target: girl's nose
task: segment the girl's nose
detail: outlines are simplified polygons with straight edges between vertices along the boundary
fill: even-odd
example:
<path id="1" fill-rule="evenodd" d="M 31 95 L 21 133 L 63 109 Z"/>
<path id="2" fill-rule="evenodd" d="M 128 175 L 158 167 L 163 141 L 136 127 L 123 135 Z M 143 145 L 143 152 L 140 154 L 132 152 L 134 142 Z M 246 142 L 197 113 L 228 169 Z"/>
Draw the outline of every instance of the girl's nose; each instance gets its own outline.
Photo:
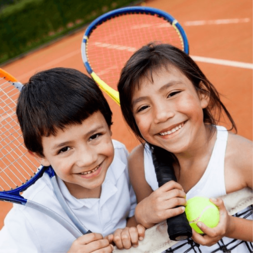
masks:
<path id="1" fill-rule="evenodd" d="M 175 113 L 174 110 L 167 105 L 159 105 L 161 106 L 157 106 L 154 111 L 155 111 L 154 116 L 154 122 L 157 124 L 164 122 L 165 122 L 169 119 L 174 117 Z"/>

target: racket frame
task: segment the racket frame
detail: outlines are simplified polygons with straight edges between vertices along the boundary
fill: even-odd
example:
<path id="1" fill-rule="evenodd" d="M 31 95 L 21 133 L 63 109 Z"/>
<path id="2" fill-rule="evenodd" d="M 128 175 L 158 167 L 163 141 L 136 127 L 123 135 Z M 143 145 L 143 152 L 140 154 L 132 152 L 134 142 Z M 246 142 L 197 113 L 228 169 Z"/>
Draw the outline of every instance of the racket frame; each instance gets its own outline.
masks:
<path id="1" fill-rule="evenodd" d="M 103 23 L 107 20 L 117 16 L 122 15 L 129 13 L 136 13 L 143 14 L 156 15 L 163 18 L 169 22 L 174 27 L 178 34 L 181 39 L 183 45 L 183 49 L 185 53 L 189 54 L 189 46 L 187 37 L 185 31 L 175 18 L 174 18 L 169 14 L 159 9 L 149 7 L 135 6 L 133 7 L 126 7 L 117 9 L 104 14 L 99 17 L 92 22 L 90 24 L 87 28 L 84 34 L 81 46 L 81 53 L 83 62 L 85 67 L 87 71 L 104 92 L 106 92 L 119 106 L 120 104 L 119 93 L 103 81 L 92 69 L 88 61 L 87 52 L 86 48 L 88 43 L 89 37 L 94 29 L 99 25 Z"/>
<path id="2" fill-rule="evenodd" d="M 22 205 L 32 208 L 46 214 L 58 222 L 70 232 L 71 232 L 73 236 L 77 238 L 87 233 L 92 233 L 84 227 L 74 214 L 70 208 L 67 204 L 59 188 L 56 178 L 56 174 L 51 166 L 46 167 L 42 165 L 37 168 L 37 172 L 34 172 L 34 176 L 29 180 L 25 183 L 18 187 L 5 191 L 0 191 L 0 201 L 4 201 Z M 66 220 L 56 212 L 34 201 L 25 199 L 25 198 L 19 194 L 24 191 L 36 182 L 45 172 L 49 177 L 53 186 L 54 192 L 60 204 L 65 212 L 71 220 L 75 225 L 75 226 Z M 16 78 L 1 68 L 0 69 L 0 78 L 4 79 L 11 84 L 20 91 L 22 90 L 23 84 L 19 82 Z"/>

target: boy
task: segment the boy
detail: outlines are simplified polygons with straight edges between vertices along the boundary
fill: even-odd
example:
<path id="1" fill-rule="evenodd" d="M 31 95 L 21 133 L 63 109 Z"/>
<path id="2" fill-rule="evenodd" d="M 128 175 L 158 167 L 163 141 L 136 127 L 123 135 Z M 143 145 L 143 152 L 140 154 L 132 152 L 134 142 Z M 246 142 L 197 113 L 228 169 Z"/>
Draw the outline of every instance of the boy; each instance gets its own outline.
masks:
<path id="1" fill-rule="evenodd" d="M 77 70 L 64 68 L 55 68 L 35 74 L 23 88 L 19 97 L 17 107 L 17 115 L 27 149 L 39 159 L 42 165 L 47 166 L 51 165 L 55 170 L 60 189 L 66 201 L 79 220 L 90 230 L 95 233 L 84 235 L 76 239 L 58 223 L 45 215 L 32 209 L 23 206 L 15 205 L 5 219 L 5 225 L 0 233 L 0 252 L 48 252 L 112 252 L 113 248 L 111 244 L 112 240 L 120 248 L 127 248 L 138 244 L 138 237 L 144 237 L 144 228 L 135 224 L 134 211 L 136 203 L 136 199 L 129 181 L 127 162 L 128 153 L 124 145 L 111 139 L 112 113 L 107 102 L 102 93 L 94 81 Z M 23 193 L 28 199 L 32 199 L 46 206 L 68 219 L 65 213 L 55 197 L 49 177 L 45 175 L 27 190 Z M 117 234 L 108 236 L 109 239 L 103 237 L 113 233 L 117 228 Z M 133 225 L 134 228 L 126 228 Z"/>

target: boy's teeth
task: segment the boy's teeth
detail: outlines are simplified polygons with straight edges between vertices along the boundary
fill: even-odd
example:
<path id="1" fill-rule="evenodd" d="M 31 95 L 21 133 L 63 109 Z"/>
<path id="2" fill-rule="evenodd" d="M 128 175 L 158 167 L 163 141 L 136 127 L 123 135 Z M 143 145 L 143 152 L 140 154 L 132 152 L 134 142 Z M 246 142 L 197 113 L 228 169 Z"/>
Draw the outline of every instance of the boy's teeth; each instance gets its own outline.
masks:
<path id="1" fill-rule="evenodd" d="M 101 166 L 100 165 L 98 166 L 92 170 L 80 173 L 80 174 L 85 175 L 90 174 L 96 171 L 97 170 L 99 170 L 97 169 Z"/>
<path id="2" fill-rule="evenodd" d="M 162 136 L 171 134 L 182 128 L 183 124 L 180 124 L 180 125 L 176 127 L 171 130 L 166 132 L 160 133 L 161 136 L 162 134 Z"/>

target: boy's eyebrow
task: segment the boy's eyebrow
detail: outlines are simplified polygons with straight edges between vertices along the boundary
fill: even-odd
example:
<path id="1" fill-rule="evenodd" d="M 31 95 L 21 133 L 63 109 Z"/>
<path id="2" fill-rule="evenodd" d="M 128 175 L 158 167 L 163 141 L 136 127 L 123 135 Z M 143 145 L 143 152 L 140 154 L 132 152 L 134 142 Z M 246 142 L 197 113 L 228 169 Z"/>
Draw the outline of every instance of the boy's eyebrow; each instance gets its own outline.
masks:
<path id="1" fill-rule="evenodd" d="M 52 147 L 52 150 L 56 150 L 63 147 L 67 146 L 72 142 L 71 140 L 69 141 L 63 142 L 56 144 Z M 85 136 L 89 136 L 103 129 L 103 126 L 99 125 L 100 126 L 93 127 L 95 128 L 89 131 L 90 132 L 85 133 Z"/>
<path id="2" fill-rule="evenodd" d="M 57 150 L 58 149 L 66 146 L 69 145 L 70 141 L 65 141 L 67 142 L 64 142 L 57 144 L 52 147 L 52 150 Z"/>
<path id="3" fill-rule="evenodd" d="M 174 85 L 180 84 L 182 82 L 178 81 L 170 81 L 170 82 L 162 86 L 159 90 L 159 92 L 163 92 L 161 91 L 165 90 Z M 144 97 L 138 97 L 138 98 L 133 100 L 132 102 L 132 106 L 133 106 L 137 103 L 141 101 L 146 99 L 146 96 L 142 96 Z"/>

